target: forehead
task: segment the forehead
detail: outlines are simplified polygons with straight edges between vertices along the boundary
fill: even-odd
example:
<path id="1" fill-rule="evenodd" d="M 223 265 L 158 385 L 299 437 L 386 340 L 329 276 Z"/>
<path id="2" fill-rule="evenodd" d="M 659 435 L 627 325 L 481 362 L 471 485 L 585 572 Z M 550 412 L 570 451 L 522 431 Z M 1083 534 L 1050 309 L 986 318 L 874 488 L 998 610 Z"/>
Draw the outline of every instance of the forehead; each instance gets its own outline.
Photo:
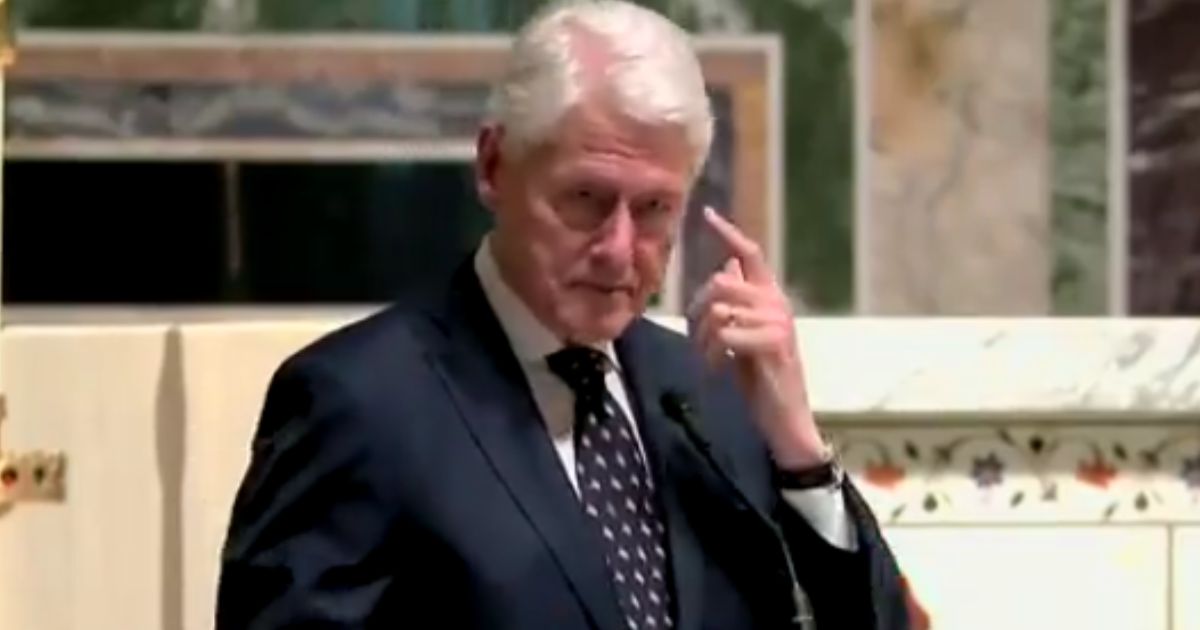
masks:
<path id="1" fill-rule="evenodd" d="M 551 143 L 544 147 L 543 163 L 552 176 L 614 176 L 632 182 L 682 189 L 688 185 L 691 154 L 683 129 L 676 126 L 644 124 L 596 106 L 577 106 L 568 111 L 561 121 Z"/>

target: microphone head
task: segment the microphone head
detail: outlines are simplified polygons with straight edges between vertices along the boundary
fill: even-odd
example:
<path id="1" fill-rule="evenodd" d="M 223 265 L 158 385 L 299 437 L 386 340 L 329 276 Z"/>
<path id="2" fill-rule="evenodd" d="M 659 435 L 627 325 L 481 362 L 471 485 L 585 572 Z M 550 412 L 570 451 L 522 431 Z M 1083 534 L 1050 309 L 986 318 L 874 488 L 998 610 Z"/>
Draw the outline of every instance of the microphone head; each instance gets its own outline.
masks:
<path id="1" fill-rule="evenodd" d="M 668 389 L 663 392 L 660 397 L 660 405 L 664 413 L 673 420 L 677 422 L 687 424 L 690 420 L 691 412 L 691 408 L 683 394 L 673 389 Z"/>
<path id="2" fill-rule="evenodd" d="M 664 413 L 677 425 L 682 428 L 690 441 L 703 453 L 708 453 L 710 447 L 708 441 L 701 433 L 696 425 L 695 415 L 685 395 L 677 390 L 667 389 L 660 396 L 660 404 Z"/>

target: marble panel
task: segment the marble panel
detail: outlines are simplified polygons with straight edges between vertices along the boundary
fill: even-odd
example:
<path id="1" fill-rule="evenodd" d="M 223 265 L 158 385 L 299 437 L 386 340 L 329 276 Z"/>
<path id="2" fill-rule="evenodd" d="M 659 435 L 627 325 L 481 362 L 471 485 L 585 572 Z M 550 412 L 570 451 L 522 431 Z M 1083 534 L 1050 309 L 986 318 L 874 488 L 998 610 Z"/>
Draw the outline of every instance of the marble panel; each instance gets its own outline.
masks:
<path id="1" fill-rule="evenodd" d="M 1130 229 L 1129 310 L 1136 315 L 1200 314 L 1200 177 L 1195 176 L 1200 172 L 1200 45 L 1196 45 L 1200 26 L 1200 3 L 1193 0 L 1131 0 L 1128 8 L 1129 110 L 1129 149 Z"/>
<path id="2" fill-rule="evenodd" d="M 1193 319 L 1147 320 L 1051 318 L 827 318 L 797 320 L 796 335 L 804 353 L 813 403 L 819 411 L 834 415 L 924 418 L 936 416 L 1030 418 L 1054 417 L 1069 421 L 1085 418 L 1168 417 L 1184 422 L 1200 422 L 1200 321 Z"/>
<path id="3" fill-rule="evenodd" d="M 1053 142 L 1052 177 L 1053 231 L 1052 312 L 1063 315 L 1097 315 L 1109 312 L 1109 270 L 1108 127 L 1110 103 L 1108 49 L 1108 0 L 1057 0 L 1048 4 L 1051 12 L 1051 137 Z"/>
<path id="4" fill-rule="evenodd" d="M 146 630 L 178 627 L 183 531 L 179 499 L 182 465 L 183 392 L 174 369 L 166 325 L 115 326 L 81 326 L 66 328 L 6 328 L 2 339 L 9 413 L 3 424 L 3 448 L 28 452 L 41 448 L 66 454 L 64 501 L 51 503 L 14 503 L 0 508 L 0 629 L 74 630 L 88 627 Z"/>
<path id="5" fill-rule="evenodd" d="M 1169 522 L 1200 523 L 1200 424 L 1058 425 L 997 422 L 989 426 L 836 427 L 830 431 L 848 469 L 883 523 L 935 523 L 939 524 Z"/>
<path id="6" fill-rule="evenodd" d="M 1059 630 L 1072 629 L 1105 630 L 1167 630 L 1168 626 L 1168 533 L 1165 527 L 987 527 L 957 528 L 893 527 L 885 532 L 914 593 L 928 617 L 928 628 L 939 630 Z"/>
<path id="7" fill-rule="evenodd" d="M 210 0 L 105 0 L 101 2 L 80 2 L 76 0 L 24 0 L 13 3 L 13 19 L 17 26 L 59 29 L 141 29 L 174 30 L 199 28 L 203 22 L 207 4 L 216 4 Z"/>
<path id="8" fill-rule="evenodd" d="M 241 0 L 242 4 L 254 5 L 254 23 L 257 28 L 269 30 L 371 30 L 418 31 L 422 30 L 483 31 L 511 29 L 522 23 L 543 0 L 345 0 L 338 2 L 328 2 L 321 0 Z"/>
<path id="9" fill-rule="evenodd" d="M 752 19 L 749 29 L 781 34 L 784 57 L 782 83 L 784 139 L 783 160 L 784 216 L 780 238 L 784 244 L 784 282 L 796 305 L 809 312 L 832 314 L 855 311 L 855 223 L 854 210 L 855 170 L 854 5 L 853 0 L 813 1 L 741 0 Z"/>
<path id="10" fill-rule="evenodd" d="M 1200 630 L 1200 527 L 1178 527 L 1173 530 L 1172 549 L 1172 574 L 1173 630 Z"/>
<path id="11" fill-rule="evenodd" d="M 875 0 L 871 5 L 869 140 L 867 196 L 860 220 L 865 222 L 858 260 L 866 265 L 860 310 L 882 314 L 1037 315 L 1051 311 L 1051 268 L 1048 117 L 1049 99 L 1049 11 L 1044 1 L 969 2 L 965 0 Z"/>
<path id="12" fill-rule="evenodd" d="M 209 139 L 235 141 L 262 139 L 288 140 L 319 139 L 353 140 L 472 139 L 485 112 L 489 86 L 484 83 L 364 83 L 351 87 L 319 81 L 280 84 L 232 81 L 195 83 L 184 80 L 148 82 L 140 81 L 15 79 L 10 83 L 7 110 L 8 134 L 15 139 Z"/>

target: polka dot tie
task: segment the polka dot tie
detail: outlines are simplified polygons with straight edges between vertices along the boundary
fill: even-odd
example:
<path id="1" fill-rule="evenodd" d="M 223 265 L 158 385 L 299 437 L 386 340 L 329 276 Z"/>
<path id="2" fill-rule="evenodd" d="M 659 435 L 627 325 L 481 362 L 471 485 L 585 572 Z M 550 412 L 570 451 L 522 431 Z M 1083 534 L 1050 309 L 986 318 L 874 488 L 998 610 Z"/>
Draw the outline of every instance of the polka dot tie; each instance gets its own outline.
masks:
<path id="1" fill-rule="evenodd" d="M 670 593 L 665 530 L 655 498 L 655 487 L 647 472 L 645 461 L 635 440 L 629 421 L 605 386 L 605 373 L 609 365 L 604 354 L 589 348 L 569 347 L 546 357 L 550 369 L 567 383 L 576 394 L 575 415 L 576 473 L 583 510 L 598 529 L 604 542 L 606 559 L 627 627 L 631 630 L 672 628 L 674 624 Z"/>

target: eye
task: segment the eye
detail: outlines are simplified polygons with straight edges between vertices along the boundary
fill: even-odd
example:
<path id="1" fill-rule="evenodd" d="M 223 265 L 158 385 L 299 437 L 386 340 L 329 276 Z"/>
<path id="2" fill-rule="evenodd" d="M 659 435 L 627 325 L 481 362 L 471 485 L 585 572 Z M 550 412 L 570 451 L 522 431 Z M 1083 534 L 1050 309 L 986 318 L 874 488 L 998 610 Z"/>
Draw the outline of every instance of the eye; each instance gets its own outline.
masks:
<path id="1" fill-rule="evenodd" d="M 592 207 L 600 203 L 604 200 L 605 194 L 603 190 L 591 184 L 579 184 L 567 189 L 565 199 L 570 203 L 581 206 L 588 207 Z"/>
<path id="2" fill-rule="evenodd" d="M 591 182 L 582 182 L 565 187 L 562 191 L 557 210 L 562 219 L 566 224 L 578 229 L 591 230 L 603 223 L 614 202 L 613 193 L 608 189 Z"/>
<path id="3" fill-rule="evenodd" d="M 667 213 L 672 207 L 669 201 L 661 197 L 653 197 L 643 201 L 640 205 L 638 209 L 640 213 L 651 216 Z"/>

